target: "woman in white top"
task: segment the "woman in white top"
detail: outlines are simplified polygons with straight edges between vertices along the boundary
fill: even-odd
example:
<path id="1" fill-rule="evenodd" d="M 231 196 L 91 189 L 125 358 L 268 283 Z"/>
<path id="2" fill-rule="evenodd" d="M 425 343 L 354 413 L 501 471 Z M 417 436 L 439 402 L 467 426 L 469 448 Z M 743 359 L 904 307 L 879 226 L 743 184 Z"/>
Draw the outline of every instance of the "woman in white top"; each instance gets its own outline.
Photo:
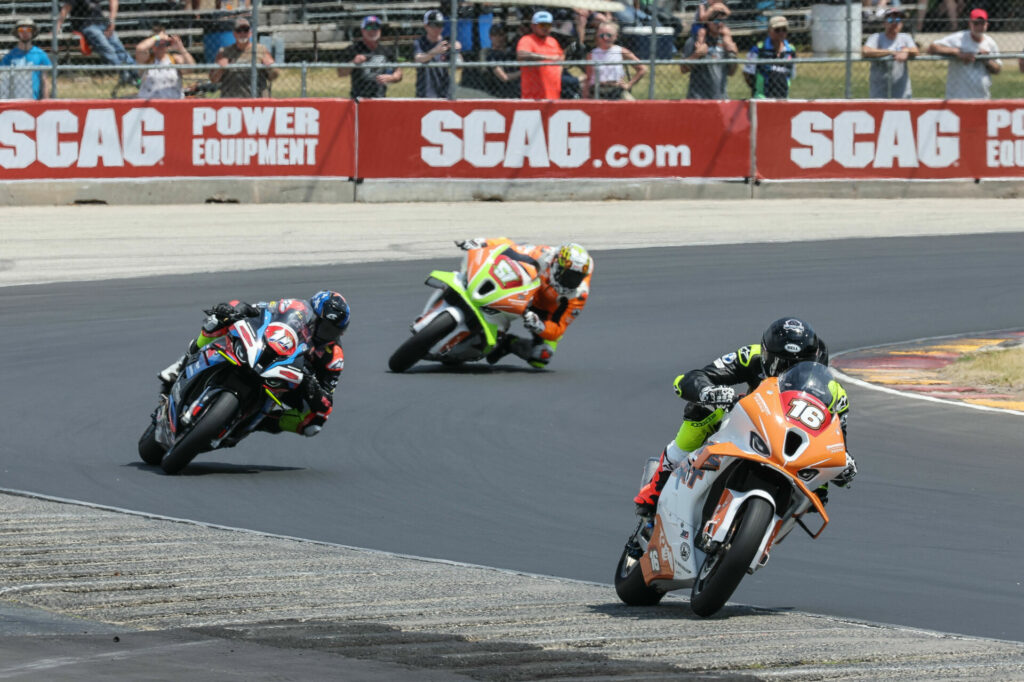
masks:
<path id="1" fill-rule="evenodd" d="M 136 48 L 136 61 L 141 64 L 150 64 L 167 65 L 171 68 L 160 68 L 144 70 L 138 95 L 138 99 L 180 99 L 184 98 L 181 70 L 172 67 L 176 64 L 195 64 L 195 60 L 185 48 L 179 36 L 170 36 L 162 30 L 155 35 L 140 42 Z"/>
<path id="2" fill-rule="evenodd" d="M 606 64 L 591 64 L 586 67 L 587 76 L 583 86 L 584 98 L 635 100 L 630 92 L 631 88 L 646 75 L 648 68 L 629 50 L 615 43 L 618 37 L 618 24 L 605 22 L 599 25 L 597 35 L 597 45 L 588 56 L 588 60 L 595 62 L 614 62 Z M 630 79 L 626 68 L 623 63 L 613 63 L 625 61 L 636 62 L 632 67 L 633 75 Z"/>

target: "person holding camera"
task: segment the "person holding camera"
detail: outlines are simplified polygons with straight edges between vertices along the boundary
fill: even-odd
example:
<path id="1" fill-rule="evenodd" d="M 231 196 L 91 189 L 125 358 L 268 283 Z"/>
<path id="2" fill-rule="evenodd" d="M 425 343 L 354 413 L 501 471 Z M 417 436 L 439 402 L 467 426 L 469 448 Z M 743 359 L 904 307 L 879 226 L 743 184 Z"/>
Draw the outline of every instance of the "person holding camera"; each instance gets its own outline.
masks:
<path id="1" fill-rule="evenodd" d="M 138 99 L 184 99 L 182 73 L 173 66 L 181 64 L 195 64 L 195 60 L 185 48 L 180 36 L 167 34 L 161 27 L 156 34 L 140 42 L 136 48 L 136 61 L 141 64 L 162 65 L 166 67 L 145 70 L 142 76 Z"/>
<path id="2" fill-rule="evenodd" d="M 428 64 L 434 62 L 448 63 L 452 56 L 452 43 L 441 35 L 445 24 L 445 16 L 439 10 L 429 10 L 424 16 L 425 33 L 414 42 L 414 61 L 420 64 Z M 431 67 L 416 69 L 415 97 L 420 98 L 433 98 L 448 99 L 452 85 L 448 68 Z M 458 51 L 462 49 L 459 41 L 454 41 L 455 60 L 459 60 Z"/>

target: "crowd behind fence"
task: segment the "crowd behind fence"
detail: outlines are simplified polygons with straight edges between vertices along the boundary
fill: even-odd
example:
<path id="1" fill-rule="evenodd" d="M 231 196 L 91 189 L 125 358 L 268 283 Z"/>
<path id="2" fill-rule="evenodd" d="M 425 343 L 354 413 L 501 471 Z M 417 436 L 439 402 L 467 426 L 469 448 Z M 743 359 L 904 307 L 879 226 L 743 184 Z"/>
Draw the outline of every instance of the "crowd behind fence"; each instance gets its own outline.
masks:
<path id="1" fill-rule="evenodd" d="M 722 99 L 745 99 L 755 96 L 822 99 L 911 96 L 915 98 L 1019 98 L 1024 89 L 1024 0 L 941 0 L 899 5 L 897 0 L 865 0 L 865 4 L 805 4 L 800 0 L 735 0 L 701 5 L 693 0 L 656 4 L 634 2 L 617 11 L 394 0 L 353 4 L 295 0 L 120 0 L 115 26 L 91 30 L 75 12 L 90 0 L 0 0 L 0 99 L 63 98 L 133 98 L 152 96 L 218 97 L 225 96 L 320 97 L 413 97 L 424 94 L 455 99 L 518 98 L 524 69 L 538 68 L 516 56 L 521 37 L 547 32 L 559 49 L 542 67 L 562 67 L 557 98 L 677 100 L 702 94 L 694 80 L 720 76 Z M 90 43 L 96 34 L 110 31 L 124 49 Z M 773 79 L 786 82 L 783 90 L 764 89 Z M 427 50 L 446 40 L 448 49 Z M 431 25 L 441 36 L 431 43 Z"/>

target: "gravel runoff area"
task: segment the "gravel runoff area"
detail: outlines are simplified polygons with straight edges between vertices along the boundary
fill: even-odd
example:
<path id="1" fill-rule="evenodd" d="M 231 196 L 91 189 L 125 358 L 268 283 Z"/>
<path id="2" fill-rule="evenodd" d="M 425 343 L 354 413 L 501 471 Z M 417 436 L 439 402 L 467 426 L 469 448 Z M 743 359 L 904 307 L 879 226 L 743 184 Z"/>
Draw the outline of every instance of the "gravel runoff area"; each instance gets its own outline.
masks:
<path id="1" fill-rule="evenodd" d="M 99 669 L 88 666 L 106 662 L 105 675 L 136 671 L 146 679 L 168 679 L 164 656 L 172 656 L 177 670 L 219 646 L 219 668 L 192 679 L 232 679 L 229 670 L 251 679 L 313 679 L 334 669 L 336 679 L 432 679 L 527 680 L 551 677 L 566 679 L 896 679 L 901 680 L 1024 679 L 1024 644 L 958 636 L 808 614 L 729 605 L 713 620 L 693 617 L 684 600 L 669 598 L 656 608 L 625 607 L 610 586 L 431 560 L 213 527 L 6 493 L 0 495 L 0 606 L 61 615 L 61 656 L 40 659 L 32 645 L 39 637 L 12 636 L 0 625 L 0 680 L 38 673 L 37 679 L 70 679 Z M 286 671 L 265 677 L 244 667 L 257 661 L 266 673 L 275 663 L 260 661 L 268 650 L 277 666 L 294 656 Z"/>
<path id="2" fill-rule="evenodd" d="M 0 494 L 0 679 L 225 679 L 508 680 L 541 678 L 612 679 L 1024 679 L 1024 645 L 807 614 L 730 605 L 711 621 L 695 618 L 682 598 L 669 597 L 657 608 L 628 608 L 607 586 L 210 527 L 12 494 Z M 750 242 L 1020 231 L 1021 201 L 936 200 L 704 202 L 700 201 L 456 204 L 7 208 L 0 226 L 0 286 L 312 264 L 454 256 L 452 238 L 497 234 L 579 240 L 594 249 Z"/>

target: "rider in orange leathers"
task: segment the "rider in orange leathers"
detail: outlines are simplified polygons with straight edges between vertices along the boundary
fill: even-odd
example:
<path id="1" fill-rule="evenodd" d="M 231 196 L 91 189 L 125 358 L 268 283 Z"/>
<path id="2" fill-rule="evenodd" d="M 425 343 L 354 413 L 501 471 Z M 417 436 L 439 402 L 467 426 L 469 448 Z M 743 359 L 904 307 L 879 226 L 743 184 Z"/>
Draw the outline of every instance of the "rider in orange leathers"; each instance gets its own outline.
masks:
<path id="1" fill-rule="evenodd" d="M 502 335 L 497 346 L 486 358 L 492 365 L 509 353 L 516 355 L 535 368 L 545 368 L 553 356 L 559 341 L 569 326 L 582 311 L 587 302 L 595 262 L 585 249 L 578 244 L 568 242 L 558 246 L 518 244 L 506 238 L 477 239 L 455 241 L 461 249 L 493 248 L 506 243 L 512 247 L 504 253 L 510 257 L 533 267 L 538 274 L 541 283 L 529 307 L 522 317 L 524 325 L 531 334 L 530 340 L 506 333 Z"/>

